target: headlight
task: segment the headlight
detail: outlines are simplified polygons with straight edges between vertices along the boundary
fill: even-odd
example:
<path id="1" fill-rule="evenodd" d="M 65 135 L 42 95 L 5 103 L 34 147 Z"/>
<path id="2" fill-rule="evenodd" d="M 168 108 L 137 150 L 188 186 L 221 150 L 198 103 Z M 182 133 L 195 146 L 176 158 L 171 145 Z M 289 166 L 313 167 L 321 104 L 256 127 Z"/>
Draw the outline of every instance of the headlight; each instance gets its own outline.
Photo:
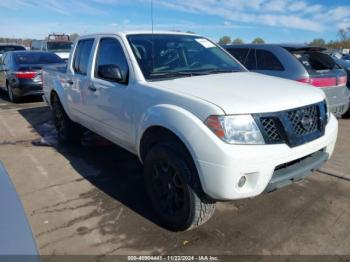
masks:
<path id="1" fill-rule="evenodd" d="M 219 138 L 228 143 L 233 144 L 266 144 L 259 129 L 251 115 L 235 115 L 233 116 L 209 116 L 205 123 Z"/>

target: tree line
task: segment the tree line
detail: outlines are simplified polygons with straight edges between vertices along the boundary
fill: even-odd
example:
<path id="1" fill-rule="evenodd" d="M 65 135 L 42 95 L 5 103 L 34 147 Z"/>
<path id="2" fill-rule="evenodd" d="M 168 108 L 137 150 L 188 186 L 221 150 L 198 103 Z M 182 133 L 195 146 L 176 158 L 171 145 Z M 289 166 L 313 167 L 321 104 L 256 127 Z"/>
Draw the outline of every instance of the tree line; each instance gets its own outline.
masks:
<path id="1" fill-rule="evenodd" d="M 341 49 L 343 48 L 350 49 L 350 26 L 339 30 L 337 34 L 337 39 L 335 40 L 327 41 L 322 38 L 317 38 L 308 43 L 310 46 L 318 46 L 333 49 Z M 31 42 L 36 39 L 27 38 L 23 39 L 24 38 L 8 38 L 0 37 L 0 43 L 14 43 L 23 45 L 29 47 L 31 46 Z M 235 44 L 244 44 L 244 41 L 240 38 L 236 38 L 232 41 L 231 37 L 226 35 L 219 39 L 218 43 L 222 45 Z M 256 44 L 264 44 L 265 40 L 260 37 L 256 37 L 251 43 Z M 80 35 L 76 33 L 71 33 L 70 37 L 73 41 Z M 190 31 L 186 31 L 189 33 L 195 33 Z"/>
<path id="2" fill-rule="evenodd" d="M 322 38 L 317 38 L 308 43 L 304 43 L 313 46 L 318 46 L 333 49 L 350 49 L 350 27 L 340 29 L 337 34 L 337 39 L 328 41 L 328 42 Z M 224 36 L 219 39 L 218 43 L 222 45 L 235 44 L 244 44 L 244 42 L 241 38 L 237 38 L 233 40 L 228 36 Z M 254 44 L 264 44 L 265 42 L 263 38 L 257 37 L 251 42 Z"/>
<path id="3" fill-rule="evenodd" d="M 237 38 L 233 40 L 228 36 L 224 36 L 219 39 L 218 44 L 222 45 L 237 44 L 244 44 L 244 42 L 241 38 Z M 251 42 L 254 44 L 263 44 L 266 42 L 261 37 L 257 37 Z"/>
<path id="4" fill-rule="evenodd" d="M 348 28 L 341 29 L 338 31 L 337 36 L 337 40 L 333 41 L 333 40 L 327 42 L 322 38 L 317 38 L 310 42 L 309 45 L 314 46 L 319 46 L 332 49 L 350 49 L 350 27 L 346 27 Z"/>

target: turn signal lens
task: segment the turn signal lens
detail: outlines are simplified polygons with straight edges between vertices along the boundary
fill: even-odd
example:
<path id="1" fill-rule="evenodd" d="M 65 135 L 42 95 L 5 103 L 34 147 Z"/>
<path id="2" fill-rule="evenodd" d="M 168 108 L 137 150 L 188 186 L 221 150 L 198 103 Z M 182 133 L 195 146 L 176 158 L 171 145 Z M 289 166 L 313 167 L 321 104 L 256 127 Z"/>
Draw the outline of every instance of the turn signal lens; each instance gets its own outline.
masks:
<path id="1" fill-rule="evenodd" d="M 225 135 L 225 132 L 222 126 L 218 116 L 211 116 L 209 117 L 208 117 L 205 123 L 211 131 L 219 137 L 219 138 L 224 139 Z"/>

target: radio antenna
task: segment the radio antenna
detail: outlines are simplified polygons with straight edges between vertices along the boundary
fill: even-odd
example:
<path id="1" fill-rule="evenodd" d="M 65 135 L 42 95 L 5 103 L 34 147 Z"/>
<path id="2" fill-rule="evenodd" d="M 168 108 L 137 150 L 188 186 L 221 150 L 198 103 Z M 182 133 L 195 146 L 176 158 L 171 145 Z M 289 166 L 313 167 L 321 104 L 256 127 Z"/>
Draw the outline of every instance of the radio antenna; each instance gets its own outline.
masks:
<path id="1" fill-rule="evenodd" d="M 151 53 L 152 57 L 152 73 L 154 70 L 154 53 L 155 55 L 154 48 L 154 20 L 153 16 L 154 18 L 153 11 L 153 0 L 151 0 L 151 23 L 152 39 L 152 55 Z"/>
<path id="2" fill-rule="evenodd" d="M 154 26 L 153 11 L 153 0 L 151 0 L 151 20 L 152 34 L 153 35 L 154 30 Z"/>

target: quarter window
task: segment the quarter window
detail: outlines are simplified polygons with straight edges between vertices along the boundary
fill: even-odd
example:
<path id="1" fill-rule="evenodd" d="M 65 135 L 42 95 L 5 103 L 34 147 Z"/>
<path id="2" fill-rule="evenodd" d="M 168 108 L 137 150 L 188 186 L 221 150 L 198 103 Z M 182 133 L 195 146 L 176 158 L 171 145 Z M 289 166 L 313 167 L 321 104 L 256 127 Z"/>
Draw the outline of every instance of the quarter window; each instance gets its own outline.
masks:
<path id="1" fill-rule="evenodd" d="M 283 71 L 284 69 L 282 65 L 275 55 L 269 51 L 260 49 L 256 50 L 257 64 L 257 69 L 260 70 Z"/>
<path id="2" fill-rule="evenodd" d="M 77 46 L 74 59 L 73 68 L 75 72 L 82 75 L 86 75 L 87 73 L 88 64 L 92 49 L 92 48 L 94 41 L 93 39 L 88 39 L 84 40 L 80 40 Z"/>

